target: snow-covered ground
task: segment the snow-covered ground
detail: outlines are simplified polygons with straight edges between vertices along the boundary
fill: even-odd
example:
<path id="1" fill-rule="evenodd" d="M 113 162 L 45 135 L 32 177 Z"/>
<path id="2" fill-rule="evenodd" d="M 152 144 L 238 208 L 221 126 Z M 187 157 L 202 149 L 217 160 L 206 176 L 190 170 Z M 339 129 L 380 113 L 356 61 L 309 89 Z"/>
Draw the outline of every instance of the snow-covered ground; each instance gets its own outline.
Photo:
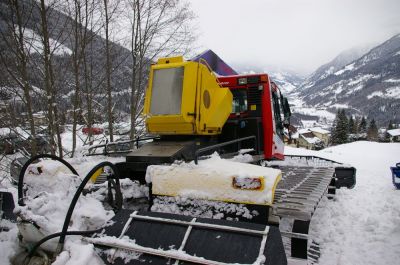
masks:
<path id="1" fill-rule="evenodd" d="M 315 214 L 312 221 L 310 234 L 321 244 L 321 257 L 319 263 L 323 265 L 338 264 L 398 264 L 398 257 L 400 257 L 400 190 L 396 190 L 391 182 L 391 174 L 389 167 L 400 161 L 400 143 L 355 142 L 325 149 L 320 151 L 312 151 L 287 147 L 286 154 L 292 154 L 315 155 L 349 164 L 357 168 L 357 183 L 355 188 L 351 190 L 343 189 L 337 192 L 335 200 L 323 200 Z M 75 265 L 98 264 L 99 260 L 95 258 L 93 246 L 89 244 L 84 245 L 76 238 L 67 241 L 65 248 L 56 261 L 57 265 L 73 264 Z M 17 230 L 15 226 L 11 226 L 10 232 L 0 232 L 0 264 L 9 264 L 9 257 L 16 254 L 18 250 L 17 235 Z M 94 165 L 102 161 L 111 159 L 104 157 L 83 157 L 69 160 L 78 171 L 83 177 Z M 87 209 L 81 203 L 74 218 L 78 220 L 88 216 L 93 217 L 96 213 Z M 76 229 L 83 229 L 89 227 L 87 223 L 75 223 Z M 93 201 L 90 205 L 94 205 L 93 196 L 90 195 L 81 202 Z M 51 199 L 52 194 L 46 194 L 46 196 L 32 199 Z M 98 210 L 99 217 L 103 217 L 108 213 Z M 44 206 L 37 210 L 46 212 L 50 210 Z M 113 158 L 112 162 L 120 161 L 124 158 Z M 52 230 L 57 230 L 54 223 L 50 223 Z M 50 201 L 46 206 L 50 206 L 54 203 Z M 64 214 L 60 214 L 61 223 Z M 97 219 L 101 224 L 104 220 Z M 64 195 L 69 190 L 65 188 Z M 47 182 L 41 182 L 44 186 Z M 76 185 L 74 181 L 69 182 Z M 66 185 L 66 182 L 59 180 Z"/>
<path id="2" fill-rule="evenodd" d="M 399 264 L 400 250 L 400 190 L 396 190 L 392 183 L 390 167 L 400 161 L 400 143 L 353 142 L 352 143 L 329 148 L 317 152 L 302 149 L 290 148 L 285 149 L 287 154 L 312 154 L 350 164 L 357 168 L 357 184 L 353 190 L 344 189 L 338 190 L 335 201 L 325 200 L 315 214 L 312 220 L 310 233 L 321 245 L 321 257 L 319 263 L 323 265 L 340 264 L 352 265 L 365 264 Z"/>

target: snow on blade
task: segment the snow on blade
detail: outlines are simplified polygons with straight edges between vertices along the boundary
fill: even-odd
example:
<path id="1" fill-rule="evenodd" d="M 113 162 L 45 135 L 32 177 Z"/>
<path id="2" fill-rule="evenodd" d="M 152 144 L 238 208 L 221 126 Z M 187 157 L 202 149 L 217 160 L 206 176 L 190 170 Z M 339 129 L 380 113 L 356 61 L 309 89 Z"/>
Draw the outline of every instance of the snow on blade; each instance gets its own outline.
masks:
<path id="1" fill-rule="evenodd" d="M 209 159 L 200 161 L 198 165 L 192 163 L 185 163 L 168 165 L 154 165 L 148 167 L 146 175 L 146 181 L 152 183 L 153 194 L 157 195 L 174 196 L 210 200 L 222 201 L 239 203 L 269 205 L 273 202 L 275 188 L 281 177 L 280 170 L 269 168 L 222 159 L 218 155 L 214 155 Z"/>
<path id="2" fill-rule="evenodd" d="M 204 218 L 221 219 L 234 220 L 239 221 L 238 217 L 244 218 L 250 220 L 254 217 L 259 215 L 259 212 L 255 210 L 251 211 L 243 204 L 238 204 L 216 201 L 212 201 L 197 199 L 192 199 L 176 197 L 170 197 L 165 196 L 154 198 L 153 204 L 150 211 L 157 212 L 170 213 L 174 214 Z M 235 217 L 228 216 L 230 213 L 234 213 Z"/>

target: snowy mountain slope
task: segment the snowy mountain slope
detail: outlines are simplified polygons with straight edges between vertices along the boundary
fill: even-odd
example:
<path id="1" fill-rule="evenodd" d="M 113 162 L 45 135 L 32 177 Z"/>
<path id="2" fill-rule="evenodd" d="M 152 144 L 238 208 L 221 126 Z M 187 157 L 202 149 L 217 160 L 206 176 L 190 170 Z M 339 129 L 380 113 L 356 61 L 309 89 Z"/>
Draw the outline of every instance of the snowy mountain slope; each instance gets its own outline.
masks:
<path id="1" fill-rule="evenodd" d="M 319 80 L 323 79 L 336 72 L 343 67 L 364 55 L 373 45 L 366 45 L 361 47 L 355 47 L 348 50 L 343 51 L 338 55 L 331 61 L 321 66 L 316 70 L 299 86 L 297 91 L 301 91 L 301 90 L 312 86 Z"/>
<path id="2" fill-rule="evenodd" d="M 362 57 L 330 73 L 303 85 L 301 89 L 297 90 L 297 96 L 301 98 L 306 105 L 326 109 L 347 108 L 352 114 L 364 115 L 377 120 L 379 124 L 386 125 L 389 120 L 400 123 L 400 34 L 399 34 L 372 49 Z M 310 80 L 317 74 L 313 74 Z"/>
<path id="3" fill-rule="evenodd" d="M 289 71 L 271 71 L 269 73 L 272 79 L 280 88 L 282 92 L 286 95 L 287 95 L 291 93 L 297 88 L 298 88 L 303 80 L 303 78 L 297 74 L 294 73 Z"/>

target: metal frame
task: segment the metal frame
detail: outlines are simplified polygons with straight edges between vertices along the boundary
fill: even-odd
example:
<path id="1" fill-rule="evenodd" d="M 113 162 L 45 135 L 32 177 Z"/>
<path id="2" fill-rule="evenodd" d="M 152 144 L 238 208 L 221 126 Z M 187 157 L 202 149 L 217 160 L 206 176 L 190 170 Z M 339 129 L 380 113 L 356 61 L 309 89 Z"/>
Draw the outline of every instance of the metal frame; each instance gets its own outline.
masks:
<path id="1" fill-rule="evenodd" d="M 146 247 L 141 246 L 134 243 L 110 241 L 101 237 L 99 238 L 84 238 L 81 240 L 98 245 L 132 251 L 157 256 L 174 259 L 176 260 L 175 264 L 177 264 L 181 261 L 192 262 L 197 264 L 216 265 L 227 265 L 233 263 L 226 263 L 207 259 L 184 253 L 184 248 L 191 232 L 193 227 L 197 227 L 225 231 L 254 235 L 262 237 L 259 253 L 256 261 L 262 258 L 265 248 L 269 230 L 269 226 L 265 226 L 265 230 L 257 230 L 221 225 L 196 222 L 198 218 L 193 218 L 190 222 L 166 218 L 154 217 L 142 215 L 138 215 L 136 210 L 130 216 L 128 220 L 125 224 L 119 237 L 120 240 L 123 237 L 130 226 L 133 220 L 156 222 L 184 226 L 188 226 L 181 244 L 178 250 L 165 250 Z"/>
<path id="2" fill-rule="evenodd" d="M 102 241 L 101 238 L 96 239 L 92 238 L 83 238 L 82 240 L 92 244 L 121 249 L 137 252 L 145 254 L 167 258 L 183 261 L 191 262 L 196 264 L 213 265 L 229 265 L 227 264 L 234 265 L 231 263 L 225 263 L 216 261 L 208 260 L 203 258 L 190 255 L 186 254 L 182 252 L 180 253 L 177 251 L 174 252 L 140 246 L 135 244 L 127 244 L 119 243 L 121 244 L 110 242 Z"/>
<path id="3" fill-rule="evenodd" d="M 116 142 L 106 142 L 105 144 L 101 144 L 93 146 L 91 146 L 88 150 L 88 154 L 85 155 L 88 156 L 102 155 L 117 154 L 124 154 L 128 153 L 132 151 L 132 149 L 124 151 L 108 151 L 107 149 L 112 146 L 119 146 L 119 145 L 135 143 L 136 148 L 139 148 L 139 142 L 151 140 L 159 139 L 159 137 L 146 137 L 144 138 L 137 138 L 133 140 L 120 141 Z M 91 153 L 92 151 L 97 149 L 98 148 L 104 148 L 102 153 Z"/>
<path id="4" fill-rule="evenodd" d="M 263 236 L 268 234 L 269 228 L 267 225 L 264 231 L 249 229 L 235 227 L 229 226 L 220 225 L 204 223 L 200 223 L 193 221 L 193 218 L 190 222 L 172 219 L 155 217 L 141 215 L 137 215 L 137 212 L 133 212 L 135 213 L 131 214 L 130 218 L 140 220 L 157 222 L 187 226 L 206 228 L 216 230 L 228 231 L 233 232 L 248 234 L 257 235 Z"/>
<path id="5" fill-rule="evenodd" d="M 241 148 L 241 142 L 243 142 L 249 140 L 254 140 L 254 146 L 257 153 L 258 153 L 258 151 L 257 140 L 255 136 L 247 136 L 249 137 L 245 137 L 229 141 L 218 144 L 213 145 L 202 148 L 195 151 L 195 156 L 194 158 L 195 164 L 198 164 L 198 159 L 200 155 L 201 154 L 209 151 L 216 150 L 222 147 L 233 144 L 238 143 L 238 150 L 242 149 Z"/>

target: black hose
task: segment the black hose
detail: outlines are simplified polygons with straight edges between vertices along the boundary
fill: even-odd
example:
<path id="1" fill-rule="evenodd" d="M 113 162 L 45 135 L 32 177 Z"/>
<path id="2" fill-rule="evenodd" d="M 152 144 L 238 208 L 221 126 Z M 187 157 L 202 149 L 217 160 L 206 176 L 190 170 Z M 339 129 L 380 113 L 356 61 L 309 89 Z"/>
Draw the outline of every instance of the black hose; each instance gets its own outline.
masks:
<path id="1" fill-rule="evenodd" d="M 35 244 L 30 250 L 28 254 L 28 257 L 32 257 L 40 246 L 47 241 L 53 238 L 59 237 L 62 233 L 63 232 L 56 232 L 58 233 L 51 234 L 43 238 L 37 242 Z M 93 234 L 102 230 L 102 228 L 96 230 L 82 231 L 67 231 L 66 235 L 84 235 Z"/>
<path id="2" fill-rule="evenodd" d="M 65 218 L 64 224 L 61 232 L 56 254 L 59 254 L 62 250 L 66 235 L 67 235 L 67 231 L 73 211 L 81 193 L 87 183 L 95 172 L 100 168 L 105 167 L 103 166 L 108 166 L 113 170 L 116 183 L 118 187 L 120 186 L 119 179 L 119 175 L 117 169 L 113 163 L 106 161 L 100 163 L 93 168 L 86 176 L 78 188 L 72 200 Z"/>
<path id="3" fill-rule="evenodd" d="M 121 190 L 119 181 L 115 181 L 109 175 L 108 180 L 108 201 L 109 205 L 113 208 L 114 211 L 117 211 L 122 208 L 123 198 L 123 196 Z M 112 192 L 113 188 L 115 191 L 115 199 Z"/>
<path id="4" fill-rule="evenodd" d="M 78 175 L 76 171 L 68 162 L 61 158 L 57 156 L 49 154 L 40 154 L 29 159 L 23 166 L 19 175 L 18 186 L 18 202 L 19 206 L 25 206 L 24 199 L 23 188 L 24 182 L 24 176 L 27 169 L 30 164 L 35 161 L 41 158 L 51 158 L 52 160 L 56 160 L 60 162 L 70 169 L 73 174 Z"/>

